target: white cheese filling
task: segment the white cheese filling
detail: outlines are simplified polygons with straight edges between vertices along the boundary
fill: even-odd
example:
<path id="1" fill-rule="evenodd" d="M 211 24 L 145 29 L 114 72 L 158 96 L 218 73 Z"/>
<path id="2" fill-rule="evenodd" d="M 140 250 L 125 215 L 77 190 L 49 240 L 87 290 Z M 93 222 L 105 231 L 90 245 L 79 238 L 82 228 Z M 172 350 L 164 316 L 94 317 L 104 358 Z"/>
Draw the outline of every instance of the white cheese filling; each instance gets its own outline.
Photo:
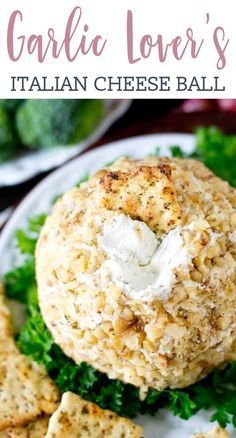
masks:
<path id="1" fill-rule="evenodd" d="M 187 266 L 192 257 L 188 249 L 184 244 L 181 234 L 182 229 L 180 226 L 169 232 L 160 242 L 152 231 L 145 223 L 133 219 L 123 214 L 121 214 L 105 224 L 100 241 L 101 249 L 105 252 L 107 259 L 96 273 L 96 282 L 98 286 L 103 287 L 111 282 L 119 287 L 125 294 L 136 299 L 142 299 L 149 300 L 157 297 L 162 299 L 167 298 L 171 291 L 175 280 L 175 272 L 178 267 L 183 266 Z"/>
<path id="2" fill-rule="evenodd" d="M 97 290 L 107 290 L 110 286 L 115 285 L 125 294 L 131 298 L 141 300 L 150 301 L 156 298 L 164 300 L 168 298 L 174 286 L 178 281 L 177 275 L 178 270 L 188 273 L 191 268 L 193 258 L 198 254 L 199 248 L 198 246 L 201 235 L 202 226 L 206 227 L 209 237 L 209 241 L 202 251 L 205 251 L 210 245 L 214 245 L 217 239 L 221 234 L 213 231 L 207 226 L 207 222 L 203 224 L 201 219 L 192 222 L 185 226 L 178 226 L 165 235 L 162 239 L 158 239 L 151 229 L 143 222 L 137 220 L 133 220 L 124 214 L 119 214 L 103 224 L 102 232 L 98 240 L 98 248 L 106 255 L 106 259 L 99 268 L 93 274 L 83 273 L 78 274 L 78 281 L 84 283 Z"/>

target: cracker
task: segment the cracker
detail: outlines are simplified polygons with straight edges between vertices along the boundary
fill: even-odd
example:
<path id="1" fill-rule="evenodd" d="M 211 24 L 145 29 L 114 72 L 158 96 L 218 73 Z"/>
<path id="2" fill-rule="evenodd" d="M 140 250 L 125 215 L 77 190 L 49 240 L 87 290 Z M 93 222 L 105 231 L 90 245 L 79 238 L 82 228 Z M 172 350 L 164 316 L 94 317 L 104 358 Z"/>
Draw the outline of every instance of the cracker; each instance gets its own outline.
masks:
<path id="1" fill-rule="evenodd" d="M 229 438 L 229 433 L 226 429 L 222 429 L 222 428 L 218 426 L 205 433 L 197 433 L 192 436 L 192 438 Z"/>
<path id="2" fill-rule="evenodd" d="M 13 330 L 10 311 L 5 302 L 4 289 L 2 284 L 0 282 L 0 360 L 5 354 L 9 354 L 15 352 L 17 352 L 17 348 L 13 338 Z"/>
<path id="3" fill-rule="evenodd" d="M 141 220 L 147 224 L 154 232 L 160 230 L 166 232 L 173 228 L 180 222 L 181 214 L 181 210 L 177 198 L 171 175 L 171 167 L 167 164 L 160 164 L 156 166 L 140 165 L 126 172 L 120 171 L 107 170 L 102 171 L 103 175 L 99 178 L 99 184 L 102 195 L 102 203 L 108 209 L 121 212 L 128 214 L 131 218 Z"/>
<path id="4" fill-rule="evenodd" d="M 25 356 L 18 353 L 14 354 L 13 353 L 8 355 L 0 360 L 0 430 L 4 429 L 10 426 L 16 426 L 24 424 L 44 414 L 50 414 L 54 412 L 57 406 L 58 398 L 58 392 L 53 382 L 47 375 L 43 367 L 25 357 Z"/>
<path id="5" fill-rule="evenodd" d="M 3 286 L 0 282 L 0 340 L 2 340 L 8 338 L 13 335 L 12 334 L 12 328 L 10 311 L 7 307 L 5 303 L 4 290 Z"/>
<path id="6" fill-rule="evenodd" d="M 22 427 L 11 428 L 4 431 L 0 432 L 0 438 L 44 438 L 46 435 L 48 427 L 49 419 L 48 417 L 45 417 Z"/>
<path id="7" fill-rule="evenodd" d="M 93 403 L 83 400 L 78 396 L 70 392 L 68 392 L 63 394 L 60 406 L 52 416 L 49 422 L 49 426 L 46 438 L 63 438 L 67 437 L 74 438 L 124 438 L 139 438 L 143 436 L 142 429 L 141 427 L 136 425 L 128 419 L 120 417 L 108 410 L 103 410 Z"/>
<path id="8" fill-rule="evenodd" d="M 50 414 L 54 412 L 57 407 L 59 399 L 59 394 L 53 382 L 48 376 L 43 366 L 37 364 L 20 353 L 15 343 L 13 338 L 10 313 L 4 301 L 3 290 L 1 286 L 0 297 L 0 431 L 11 427 L 20 426 L 36 419 L 44 414 Z"/>

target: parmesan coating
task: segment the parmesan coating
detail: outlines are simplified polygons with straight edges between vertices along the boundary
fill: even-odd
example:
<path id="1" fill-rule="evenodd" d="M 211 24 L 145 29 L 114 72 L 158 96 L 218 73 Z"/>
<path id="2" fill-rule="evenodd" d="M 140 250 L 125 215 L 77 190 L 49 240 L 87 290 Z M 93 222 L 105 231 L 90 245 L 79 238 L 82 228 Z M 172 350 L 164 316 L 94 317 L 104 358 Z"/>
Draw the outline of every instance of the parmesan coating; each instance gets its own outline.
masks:
<path id="1" fill-rule="evenodd" d="M 143 160 L 120 159 L 111 166 L 98 172 L 79 188 L 72 189 L 58 201 L 42 230 L 36 253 L 36 266 L 40 305 L 44 319 L 56 342 L 68 356 L 78 363 L 85 361 L 109 376 L 143 388 L 185 387 L 204 377 L 214 368 L 224 366 L 235 358 L 236 311 L 236 242 L 234 238 L 236 227 L 236 191 L 216 176 L 200 162 L 193 160 L 149 157 Z M 129 295 L 109 277 L 96 285 L 93 278 L 107 260 L 107 256 L 100 244 L 104 226 L 119 214 L 124 214 L 132 219 L 144 222 L 155 234 L 159 243 L 175 228 L 182 229 L 181 236 L 189 254 L 188 262 L 184 265 L 176 265 L 170 292 L 165 298 L 153 293 L 153 299 Z"/>

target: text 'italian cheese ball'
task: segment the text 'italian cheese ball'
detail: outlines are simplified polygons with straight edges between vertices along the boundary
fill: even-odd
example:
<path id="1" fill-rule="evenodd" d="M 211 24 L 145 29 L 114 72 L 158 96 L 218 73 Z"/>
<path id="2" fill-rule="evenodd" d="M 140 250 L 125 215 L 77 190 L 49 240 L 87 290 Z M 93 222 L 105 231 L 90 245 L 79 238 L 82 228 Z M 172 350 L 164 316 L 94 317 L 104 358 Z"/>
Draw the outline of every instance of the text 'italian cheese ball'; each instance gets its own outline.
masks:
<path id="1" fill-rule="evenodd" d="M 40 305 L 44 319 L 56 342 L 68 356 L 78 363 L 85 361 L 109 376 L 140 387 L 152 387 L 158 389 L 169 387 L 184 387 L 203 377 L 214 368 L 225 364 L 236 357 L 236 191 L 214 175 L 201 163 L 193 160 L 150 157 L 139 161 L 125 158 L 117 160 L 112 166 L 99 171 L 80 187 L 70 190 L 57 203 L 43 228 L 37 247 L 37 276 Z"/>

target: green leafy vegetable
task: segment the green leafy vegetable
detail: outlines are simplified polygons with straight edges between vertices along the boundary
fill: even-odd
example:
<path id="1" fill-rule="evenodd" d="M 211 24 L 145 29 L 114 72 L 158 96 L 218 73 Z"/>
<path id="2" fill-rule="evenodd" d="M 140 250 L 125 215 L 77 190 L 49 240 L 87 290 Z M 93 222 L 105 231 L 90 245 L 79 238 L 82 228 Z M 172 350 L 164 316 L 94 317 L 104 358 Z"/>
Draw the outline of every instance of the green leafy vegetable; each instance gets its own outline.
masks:
<path id="1" fill-rule="evenodd" d="M 59 145 L 65 145 L 76 144 L 89 136 L 100 122 L 106 111 L 103 100 L 77 99 L 71 99 L 65 100 L 61 99 L 51 100 L 42 99 L 37 100 L 9 99 L 0 99 L 0 163 L 10 159 L 18 152 L 27 148 L 36 149 L 48 148 Z"/>
<path id="2" fill-rule="evenodd" d="M 20 251 L 24 256 L 24 260 L 21 266 L 17 267 L 5 275 L 5 285 L 7 294 L 9 297 L 29 306 L 30 305 L 37 302 L 37 290 L 35 278 L 35 267 L 34 254 L 36 243 L 38 239 L 39 233 L 46 219 L 46 215 L 40 214 L 29 219 L 28 222 L 27 229 L 16 231 L 16 244 Z"/>
<path id="3" fill-rule="evenodd" d="M 0 163 L 8 159 L 12 156 L 16 149 L 17 143 L 15 134 L 10 115 L 7 110 L 3 108 L 0 105 Z"/>
<path id="4" fill-rule="evenodd" d="M 53 100 L 41 99 L 43 100 L 26 100 L 19 108 L 16 115 L 16 126 L 20 138 L 23 144 L 31 148 L 45 148 L 57 145 L 70 144 L 75 144 L 88 136 L 99 122 L 105 113 L 104 104 L 102 100 L 59 100 L 61 99 Z"/>
<path id="5" fill-rule="evenodd" d="M 227 181 L 234 187 L 236 187 L 236 135 L 226 135 L 217 128 L 213 127 L 201 127 L 196 130 L 196 141 L 195 148 L 192 153 L 187 153 L 182 150 L 181 146 L 177 145 L 173 145 L 170 149 L 171 156 L 175 158 L 192 158 L 200 160 L 218 176 Z M 160 156 L 160 148 L 157 146 L 151 156 Z"/>
<path id="6" fill-rule="evenodd" d="M 234 187 L 236 187 L 236 135 L 225 135 L 218 129 L 214 127 L 208 128 L 198 128 L 196 132 L 196 143 L 194 151 L 189 154 L 184 152 L 180 146 L 171 146 L 170 151 L 172 157 L 189 158 L 195 158 L 200 160 L 218 176 L 227 181 Z"/>
<path id="7" fill-rule="evenodd" d="M 28 257 L 21 266 L 16 268 L 5 275 L 5 286 L 7 294 L 9 298 L 14 299 L 24 304 L 28 304 L 31 300 L 31 295 L 35 293 L 36 289 L 35 274 L 35 265 L 34 261 L 32 257 Z"/>
<path id="8" fill-rule="evenodd" d="M 45 325 L 40 313 L 40 312 L 36 302 L 35 304 L 28 307 L 29 317 L 25 324 L 22 327 L 18 337 L 18 344 L 22 352 L 28 356 L 32 357 L 36 361 L 44 364 L 49 372 L 53 365 L 53 360 L 50 354 L 51 349 L 53 344 L 53 340 L 50 334 Z"/>
<path id="9" fill-rule="evenodd" d="M 28 254 L 26 253 L 33 254 L 34 254 L 36 242 L 36 239 L 35 239 L 30 236 L 23 230 L 18 230 L 16 234 L 17 245 L 23 254 Z"/>
<path id="10" fill-rule="evenodd" d="M 197 405 L 194 400 L 190 398 L 189 394 L 188 394 L 183 391 L 177 390 L 171 391 L 169 391 L 170 407 L 170 408 L 174 415 L 180 416 L 182 418 L 187 420 L 189 418 L 198 410 Z"/>
<path id="11" fill-rule="evenodd" d="M 23 99 L 0 99 L 0 108 L 3 108 L 9 111 L 10 112 L 14 113 L 16 110 L 24 101 Z"/>
<path id="12" fill-rule="evenodd" d="M 46 215 L 42 214 L 38 215 L 38 216 L 30 218 L 28 222 L 28 227 L 27 231 L 22 229 L 17 231 L 16 233 L 16 237 L 17 245 L 20 250 L 22 254 L 34 255 L 35 248 L 37 241 L 39 232 L 46 219 Z"/>
<path id="13" fill-rule="evenodd" d="M 185 155 L 181 148 L 182 147 L 177 146 L 173 146 L 170 148 L 172 157 L 176 157 L 183 158 L 185 157 Z"/>
<path id="14" fill-rule="evenodd" d="M 205 165 L 212 169 L 214 173 L 223 179 L 229 182 L 232 186 L 236 187 L 236 135 L 226 135 L 222 133 L 219 129 L 213 127 L 211 128 L 199 128 L 196 133 L 196 149 Z"/>

